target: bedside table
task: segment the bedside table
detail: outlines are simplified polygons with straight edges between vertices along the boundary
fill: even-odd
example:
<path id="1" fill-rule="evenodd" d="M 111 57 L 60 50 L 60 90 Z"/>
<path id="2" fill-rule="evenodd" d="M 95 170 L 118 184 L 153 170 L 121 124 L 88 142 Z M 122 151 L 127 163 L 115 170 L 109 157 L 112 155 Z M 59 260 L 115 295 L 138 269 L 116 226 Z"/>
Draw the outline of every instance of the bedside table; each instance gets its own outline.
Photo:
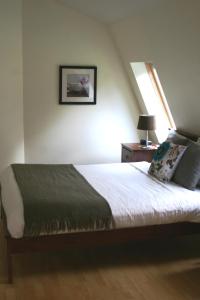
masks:
<path id="1" fill-rule="evenodd" d="M 158 149 L 159 145 L 155 144 L 152 144 L 151 148 L 147 148 L 147 149 L 140 147 L 142 146 L 138 143 L 123 143 L 122 146 L 122 154 L 121 161 L 124 162 L 135 162 L 144 161 L 151 162 L 152 160 L 152 158 L 156 150 Z"/>

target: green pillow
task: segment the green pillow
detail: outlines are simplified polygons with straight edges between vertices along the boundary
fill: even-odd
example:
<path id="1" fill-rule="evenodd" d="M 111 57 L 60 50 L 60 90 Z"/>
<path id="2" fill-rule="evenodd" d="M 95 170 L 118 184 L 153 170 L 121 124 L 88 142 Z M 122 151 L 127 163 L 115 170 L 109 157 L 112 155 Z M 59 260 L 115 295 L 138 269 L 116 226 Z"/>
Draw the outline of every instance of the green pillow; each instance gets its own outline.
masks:
<path id="1" fill-rule="evenodd" d="M 196 143 L 192 142 L 191 142 L 184 154 L 177 167 L 173 177 L 172 180 L 176 183 L 190 190 L 194 190 L 199 182 L 200 178 L 200 145 Z"/>

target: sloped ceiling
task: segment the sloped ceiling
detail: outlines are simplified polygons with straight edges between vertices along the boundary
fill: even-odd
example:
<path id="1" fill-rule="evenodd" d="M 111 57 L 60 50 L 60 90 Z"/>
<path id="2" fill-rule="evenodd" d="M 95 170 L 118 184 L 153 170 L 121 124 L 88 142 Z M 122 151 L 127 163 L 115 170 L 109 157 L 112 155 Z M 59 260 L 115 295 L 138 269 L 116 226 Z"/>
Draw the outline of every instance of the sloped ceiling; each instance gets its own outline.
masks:
<path id="1" fill-rule="evenodd" d="M 167 0 L 58 0 L 64 3 L 70 7 L 75 9 L 86 15 L 91 16 L 97 19 L 102 22 L 109 24 L 114 23 L 130 16 L 134 14 L 134 13 L 138 13 L 141 9 L 147 9 L 155 7 L 159 3 L 166 1 Z"/>

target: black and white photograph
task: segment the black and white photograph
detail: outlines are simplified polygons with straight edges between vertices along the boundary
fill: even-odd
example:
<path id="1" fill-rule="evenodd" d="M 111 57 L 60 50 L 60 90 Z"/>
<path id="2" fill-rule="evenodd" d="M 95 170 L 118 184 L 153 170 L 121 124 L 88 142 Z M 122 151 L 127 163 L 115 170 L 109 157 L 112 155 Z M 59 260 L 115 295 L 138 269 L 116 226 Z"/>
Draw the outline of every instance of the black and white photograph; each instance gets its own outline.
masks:
<path id="1" fill-rule="evenodd" d="M 84 75 L 78 74 L 71 74 L 67 75 L 67 97 L 89 97 L 89 80 L 90 76 L 87 74 L 82 74 Z"/>

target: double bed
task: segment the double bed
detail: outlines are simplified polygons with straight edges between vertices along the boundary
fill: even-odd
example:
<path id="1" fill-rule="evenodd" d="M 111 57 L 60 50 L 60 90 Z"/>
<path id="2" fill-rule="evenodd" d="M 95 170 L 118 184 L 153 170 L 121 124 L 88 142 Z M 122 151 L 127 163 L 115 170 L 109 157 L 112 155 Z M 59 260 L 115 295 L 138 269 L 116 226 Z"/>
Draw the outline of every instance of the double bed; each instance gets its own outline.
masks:
<path id="1" fill-rule="evenodd" d="M 2 203 L 4 214 L 5 234 L 7 246 L 8 276 L 9 282 L 12 282 L 12 255 L 18 253 L 40 251 L 61 250 L 71 246 L 103 245 L 104 244 L 125 242 L 138 239 L 162 237 L 184 234 L 200 233 L 200 188 L 193 191 L 188 190 L 172 182 L 167 183 L 163 183 L 148 174 L 149 163 L 145 162 L 139 162 L 135 163 L 123 163 L 87 165 L 74 165 L 75 169 L 94 190 L 105 199 L 111 210 L 111 222 L 105 228 L 101 227 L 85 228 L 68 228 L 66 225 L 64 229 L 49 232 L 43 231 L 36 235 L 30 235 L 25 232 L 25 222 L 23 202 L 21 194 L 12 168 L 8 167 L 3 174 L 1 178 L 2 194 Z"/>

